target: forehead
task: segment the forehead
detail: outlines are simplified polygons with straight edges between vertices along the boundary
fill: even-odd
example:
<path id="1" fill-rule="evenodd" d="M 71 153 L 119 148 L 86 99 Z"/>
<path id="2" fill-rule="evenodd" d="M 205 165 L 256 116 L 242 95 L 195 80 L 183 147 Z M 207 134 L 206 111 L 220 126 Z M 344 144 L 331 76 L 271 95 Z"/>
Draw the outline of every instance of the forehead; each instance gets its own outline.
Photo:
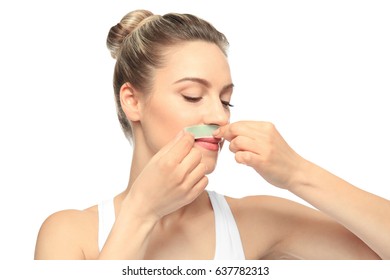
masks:
<path id="1" fill-rule="evenodd" d="M 164 67 L 156 70 L 156 79 L 178 80 L 184 77 L 196 77 L 222 83 L 231 83 L 231 79 L 230 70 L 227 58 L 220 48 L 216 44 L 200 41 L 195 41 L 191 42 L 187 42 L 170 47 L 166 51 Z"/>

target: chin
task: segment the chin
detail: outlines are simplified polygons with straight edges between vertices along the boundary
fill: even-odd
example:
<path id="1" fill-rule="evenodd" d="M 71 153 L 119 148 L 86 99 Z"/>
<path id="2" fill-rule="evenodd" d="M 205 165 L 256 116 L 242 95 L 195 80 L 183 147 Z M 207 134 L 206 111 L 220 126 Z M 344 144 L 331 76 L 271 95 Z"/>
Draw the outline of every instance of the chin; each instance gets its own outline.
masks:
<path id="1" fill-rule="evenodd" d="M 206 165 L 207 166 L 206 175 L 210 174 L 215 170 L 217 161 L 216 159 L 207 159 L 203 161 Z"/>

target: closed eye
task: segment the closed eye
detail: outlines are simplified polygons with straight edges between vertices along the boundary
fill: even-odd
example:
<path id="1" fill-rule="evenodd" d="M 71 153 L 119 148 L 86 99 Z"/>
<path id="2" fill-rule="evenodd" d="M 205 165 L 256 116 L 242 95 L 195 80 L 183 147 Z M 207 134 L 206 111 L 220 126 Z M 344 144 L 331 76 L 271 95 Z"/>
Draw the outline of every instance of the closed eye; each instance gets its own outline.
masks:
<path id="1" fill-rule="evenodd" d="M 229 107 L 234 107 L 234 105 L 232 105 L 229 101 L 225 101 L 221 100 L 221 104 L 222 103 L 224 107 L 228 108 Z"/>
<path id="2" fill-rule="evenodd" d="M 192 97 L 190 96 L 182 95 L 185 100 L 189 102 L 194 103 L 201 101 L 202 97 Z"/>
<path id="3" fill-rule="evenodd" d="M 194 103 L 200 102 L 202 99 L 202 97 L 194 97 L 190 96 L 182 95 L 183 97 L 187 102 Z M 221 100 L 222 105 L 227 109 L 230 107 L 234 107 L 234 105 L 233 105 L 228 101 Z"/>

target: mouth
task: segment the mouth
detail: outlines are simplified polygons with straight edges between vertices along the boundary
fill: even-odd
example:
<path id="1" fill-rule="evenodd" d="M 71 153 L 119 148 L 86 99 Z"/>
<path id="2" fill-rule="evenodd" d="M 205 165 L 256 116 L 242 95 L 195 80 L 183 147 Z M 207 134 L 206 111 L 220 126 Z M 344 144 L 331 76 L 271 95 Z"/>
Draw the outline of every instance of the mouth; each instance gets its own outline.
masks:
<path id="1" fill-rule="evenodd" d="M 195 139 L 195 142 L 204 142 L 217 144 L 221 142 L 222 139 L 220 138 L 208 137 L 206 138 L 201 138 Z"/>
<path id="2" fill-rule="evenodd" d="M 211 151 L 219 151 L 220 149 L 220 144 L 222 143 L 222 139 L 220 138 L 199 138 L 195 140 L 195 143 L 203 148 L 204 148 Z"/>

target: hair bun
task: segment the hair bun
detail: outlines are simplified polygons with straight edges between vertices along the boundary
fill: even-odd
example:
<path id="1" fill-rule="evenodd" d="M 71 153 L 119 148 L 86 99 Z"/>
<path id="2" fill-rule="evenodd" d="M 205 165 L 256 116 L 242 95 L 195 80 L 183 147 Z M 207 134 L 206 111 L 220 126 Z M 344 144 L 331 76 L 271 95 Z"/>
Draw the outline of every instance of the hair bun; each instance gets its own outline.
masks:
<path id="1" fill-rule="evenodd" d="M 145 10 L 136 10 L 131 12 L 130 12 L 123 17 L 119 23 L 111 28 L 107 37 L 106 43 L 111 55 L 115 59 L 117 59 L 120 50 L 123 42 L 126 37 L 139 25 L 141 21 L 153 15 L 153 13 L 149 11 Z"/>

